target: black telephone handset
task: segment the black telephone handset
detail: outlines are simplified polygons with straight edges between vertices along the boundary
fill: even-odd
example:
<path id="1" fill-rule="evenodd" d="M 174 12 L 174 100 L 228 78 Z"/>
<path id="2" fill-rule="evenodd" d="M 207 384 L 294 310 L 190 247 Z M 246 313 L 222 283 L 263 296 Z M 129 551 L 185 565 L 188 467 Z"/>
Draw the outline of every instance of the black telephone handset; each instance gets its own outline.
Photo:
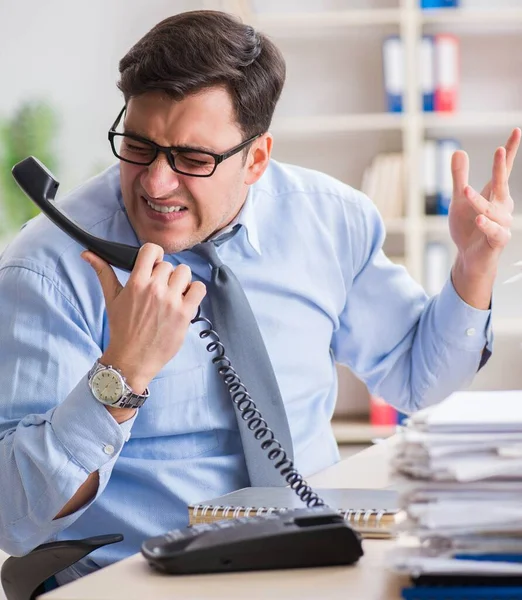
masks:
<path id="1" fill-rule="evenodd" d="M 108 241 L 92 235 L 83 229 L 59 209 L 53 203 L 59 183 L 48 169 L 37 159 L 33 157 L 28 157 L 15 165 L 12 170 L 13 177 L 26 195 L 59 227 L 68 235 L 74 239 L 80 244 L 114 266 L 123 270 L 132 271 L 138 254 L 139 248 L 119 243 Z"/>
<path id="2" fill-rule="evenodd" d="M 163 571 L 181 573 L 276 568 L 337 564 L 353 564 L 362 554 L 360 538 L 336 512 L 331 511 L 300 475 L 269 427 L 225 354 L 225 350 L 209 320 L 201 316 L 200 307 L 191 323 L 202 322 L 209 327 L 198 332 L 201 339 L 211 338 L 205 349 L 215 355 L 212 359 L 230 394 L 234 405 L 271 462 L 309 509 L 275 515 L 227 521 L 210 525 L 194 526 L 174 531 L 144 543 L 141 551 L 150 564 Z M 132 271 L 140 248 L 102 239 L 90 234 L 68 217 L 53 203 L 59 183 L 48 169 L 36 158 L 28 157 L 15 165 L 12 170 L 13 176 L 26 195 L 60 228 L 81 245 L 117 268 Z"/>

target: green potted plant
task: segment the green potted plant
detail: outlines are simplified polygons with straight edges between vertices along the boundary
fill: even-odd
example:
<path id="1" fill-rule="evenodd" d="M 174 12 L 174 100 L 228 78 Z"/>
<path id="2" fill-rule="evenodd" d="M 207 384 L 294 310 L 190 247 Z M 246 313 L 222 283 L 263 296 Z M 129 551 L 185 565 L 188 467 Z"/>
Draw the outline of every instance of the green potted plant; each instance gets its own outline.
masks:
<path id="1" fill-rule="evenodd" d="M 11 118 L 5 120 L 1 125 L 0 170 L 0 201 L 1 205 L 0 220 L 0 234 L 5 235 L 17 230 L 26 222 L 38 214 L 39 210 L 25 195 L 19 188 L 11 174 L 11 169 L 16 163 L 30 155 L 34 156 L 44 163 L 51 171 L 56 172 L 57 165 L 56 154 L 54 145 L 57 135 L 58 119 L 55 111 L 48 102 L 37 100 L 29 100 L 20 105 Z"/>

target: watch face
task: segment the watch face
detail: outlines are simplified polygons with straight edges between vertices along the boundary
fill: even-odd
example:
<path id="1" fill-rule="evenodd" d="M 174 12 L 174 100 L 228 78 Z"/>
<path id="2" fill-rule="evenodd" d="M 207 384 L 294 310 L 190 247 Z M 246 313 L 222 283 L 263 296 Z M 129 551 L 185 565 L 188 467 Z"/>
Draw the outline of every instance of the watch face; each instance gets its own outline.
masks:
<path id="1" fill-rule="evenodd" d="M 121 398 L 124 392 L 124 384 L 120 375 L 116 372 L 110 369 L 104 369 L 95 374 L 91 382 L 91 386 L 94 394 L 97 399 L 106 404 L 111 405 L 117 403 Z"/>

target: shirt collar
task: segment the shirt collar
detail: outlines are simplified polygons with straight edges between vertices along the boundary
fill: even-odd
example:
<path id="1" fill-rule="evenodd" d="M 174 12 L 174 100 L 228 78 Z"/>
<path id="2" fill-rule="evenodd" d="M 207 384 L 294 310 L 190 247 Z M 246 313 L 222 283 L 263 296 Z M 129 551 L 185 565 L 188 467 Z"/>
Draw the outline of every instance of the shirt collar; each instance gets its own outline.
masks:
<path id="1" fill-rule="evenodd" d="M 258 255 L 261 255 L 258 233 L 257 224 L 255 217 L 252 187 L 250 187 L 244 204 L 239 213 L 229 225 L 215 234 L 211 239 L 213 240 L 232 230 L 235 226 L 239 225 L 243 227 L 246 234 L 246 238 L 251 246 Z"/>

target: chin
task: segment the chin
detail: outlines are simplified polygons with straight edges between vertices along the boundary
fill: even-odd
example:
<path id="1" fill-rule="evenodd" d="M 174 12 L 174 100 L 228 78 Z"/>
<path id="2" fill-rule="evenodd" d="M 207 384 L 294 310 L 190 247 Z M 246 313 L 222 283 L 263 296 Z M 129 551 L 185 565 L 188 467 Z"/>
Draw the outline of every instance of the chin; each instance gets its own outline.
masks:
<path id="1" fill-rule="evenodd" d="M 175 254 L 183 251 L 189 249 L 203 240 L 198 236 L 195 235 L 187 238 L 179 239 L 168 239 L 167 237 L 150 235 L 152 236 L 144 236 L 142 239 L 142 243 L 152 243 L 160 246 L 163 250 L 165 254 Z"/>

